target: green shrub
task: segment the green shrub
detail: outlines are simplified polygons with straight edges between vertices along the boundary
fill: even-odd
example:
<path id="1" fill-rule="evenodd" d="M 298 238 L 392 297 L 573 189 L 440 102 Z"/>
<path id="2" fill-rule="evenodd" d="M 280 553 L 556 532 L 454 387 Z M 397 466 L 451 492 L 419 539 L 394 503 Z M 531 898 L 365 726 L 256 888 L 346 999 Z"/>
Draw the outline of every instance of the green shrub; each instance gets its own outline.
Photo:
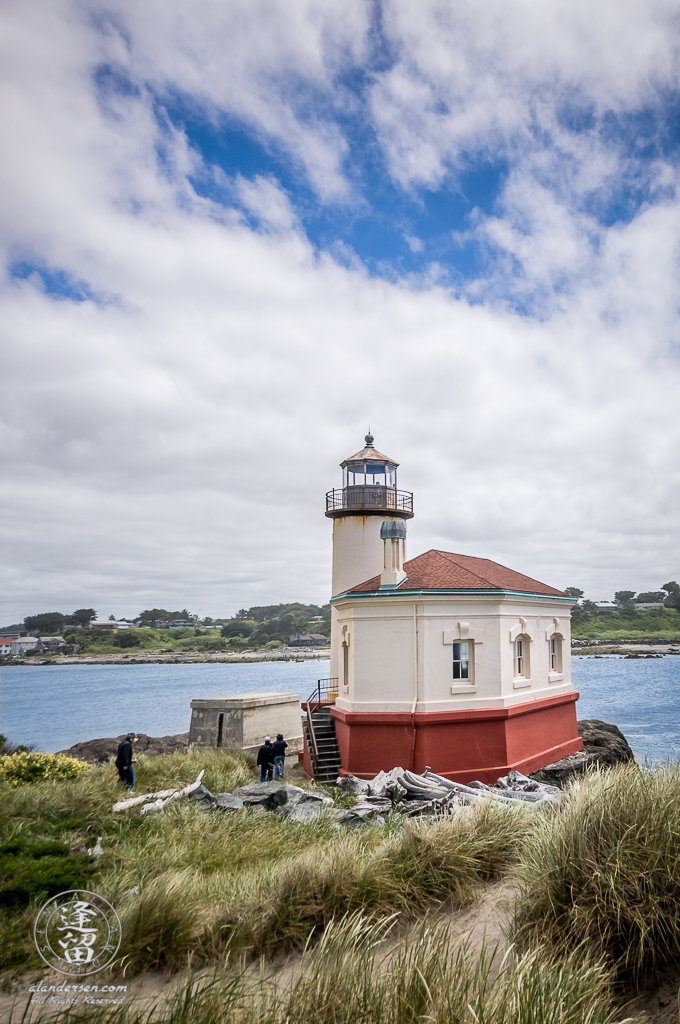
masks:
<path id="1" fill-rule="evenodd" d="M 89 770 L 90 766 L 85 762 L 60 754 L 24 752 L 0 756 L 0 782 L 8 782 L 14 785 L 52 779 L 67 779 L 74 778 Z"/>
<path id="2" fill-rule="evenodd" d="M 87 854 L 74 854 L 66 844 L 51 840 L 31 841 L 20 837 L 0 846 L 0 908 L 21 908 L 46 899 L 63 891 L 84 887 L 89 879 L 98 871 Z"/>
<path id="3" fill-rule="evenodd" d="M 121 630 L 116 633 L 112 641 L 114 646 L 120 648 L 130 648 L 142 646 L 144 638 L 137 630 Z"/>

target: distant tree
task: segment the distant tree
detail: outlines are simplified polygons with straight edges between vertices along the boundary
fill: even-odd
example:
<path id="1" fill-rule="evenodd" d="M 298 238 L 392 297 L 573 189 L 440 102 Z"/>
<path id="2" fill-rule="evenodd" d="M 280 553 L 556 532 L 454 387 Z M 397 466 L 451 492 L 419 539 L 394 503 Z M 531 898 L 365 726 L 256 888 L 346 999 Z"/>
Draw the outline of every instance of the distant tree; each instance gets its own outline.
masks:
<path id="1" fill-rule="evenodd" d="M 97 612 L 92 608 L 81 608 L 74 611 L 71 617 L 71 620 L 76 626 L 83 627 L 87 626 L 90 621 L 97 618 Z"/>
<path id="2" fill-rule="evenodd" d="M 635 601 L 631 599 L 624 601 L 622 608 L 622 612 L 625 616 L 630 617 L 635 616 L 637 612 L 636 611 Z"/>
<path id="3" fill-rule="evenodd" d="M 25 617 L 24 622 L 24 626 L 27 631 L 37 632 L 40 635 L 49 635 L 60 634 L 69 623 L 71 617 L 54 611 Z"/>
<path id="4" fill-rule="evenodd" d="M 653 592 L 644 592 L 637 595 L 636 601 L 642 603 L 646 603 L 663 602 L 667 595 L 663 590 Z"/>
<path id="5" fill-rule="evenodd" d="M 622 590 L 615 592 L 614 599 L 617 604 L 624 605 L 628 601 L 632 601 L 635 597 L 635 592 L 633 591 Z"/>
<path id="6" fill-rule="evenodd" d="M 575 598 L 579 598 L 583 597 L 584 591 L 574 587 L 566 587 L 565 591 L 568 595 Z"/>
<path id="7" fill-rule="evenodd" d="M 233 619 L 226 623 L 221 630 L 221 635 L 226 638 L 237 637 L 249 637 L 254 631 L 256 626 L 255 622 L 247 620 Z"/>
<path id="8" fill-rule="evenodd" d="M 145 624 L 149 624 L 154 621 L 159 620 L 167 621 L 176 620 L 187 620 L 194 617 L 185 609 L 178 611 L 172 611 L 162 608 L 155 608 L 153 609 L 148 609 L 140 613 L 135 621 L 139 620 Z"/>
<path id="9" fill-rule="evenodd" d="M 238 619 L 248 619 L 249 617 L 248 610 L 244 609 L 240 609 L 233 618 Z"/>
<path id="10" fill-rule="evenodd" d="M 110 622 L 111 621 L 115 621 L 115 616 L 114 614 L 110 614 L 108 618 Z"/>
<path id="11" fill-rule="evenodd" d="M 134 630 L 122 630 L 117 632 L 113 639 L 113 645 L 120 648 L 131 648 L 141 646 L 142 642 L 142 638 L 138 632 Z"/>
<path id="12" fill-rule="evenodd" d="M 599 609 L 596 603 L 590 600 L 585 600 L 582 605 L 584 610 L 589 613 L 598 613 Z"/>
<path id="13" fill-rule="evenodd" d="M 668 595 L 664 601 L 664 605 L 669 608 L 672 608 L 680 612 L 680 585 L 675 581 L 671 581 L 661 586 L 662 588 Z"/>

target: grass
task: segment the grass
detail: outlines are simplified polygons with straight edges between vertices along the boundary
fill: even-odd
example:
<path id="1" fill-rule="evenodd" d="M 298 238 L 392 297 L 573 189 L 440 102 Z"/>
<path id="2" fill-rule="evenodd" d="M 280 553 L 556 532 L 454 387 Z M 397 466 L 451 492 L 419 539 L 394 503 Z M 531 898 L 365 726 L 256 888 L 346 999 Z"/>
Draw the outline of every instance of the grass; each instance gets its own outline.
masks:
<path id="1" fill-rule="evenodd" d="M 490 950 L 476 958 L 465 946 L 455 946 L 442 926 L 429 927 L 427 922 L 387 949 L 384 940 L 393 922 L 387 919 L 375 923 L 356 913 L 327 925 L 316 946 L 308 946 L 293 980 L 284 985 L 262 975 L 258 980 L 237 971 L 216 973 L 213 978 L 189 976 L 173 998 L 150 1009 L 130 1003 L 112 1008 L 79 1007 L 76 1019 L 84 1024 L 146 1024 L 152 1019 L 160 1024 L 360 1024 L 553 1024 L 613 1024 L 623 1016 L 612 1008 L 608 977 L 601 967 L 573 954 L 558 962 L 539 949 L 520 957 L 507 956 L 498 973 L 493 969 Z M 55 1024 L 65 1024 L 75 1018 L 64 1011 L 51 1018 Z"/>
<path id="2" fill-rule="evenodd" d="M 0 845 L 13 857 L 42 855 L 82 857 L 101 835 L 104 849 L 95 889 L 112 902 L 122 919 L 124 943 L 113 974 L 131 976 L 150 971 L 215 970 L 212 983 L 191 981 L 192 1017 L 180 1001 L 159 1010 L 163 1021 L 252 1020 L 271 1022 L 453 1020 L 474 1024 L 513 1021 L 613 1021 L 611 985 L 638 984 L 680 957 L 680 769 L 674 764 L 655 772 L 628 766 L 589 774 L 571 785 L 568 801 L 533 811 L 486 808 L 446 820 L 415 822 L 391 814 L 385 823 L 347 831 L 326 815 L 309 824 L 290 823 L 275 814 L 202 812 L 189 801 L 176 801 L 159 814 L 142 817 L 136 809 L 113 816 L 109 807 L 120 795 L 114 767 L 106 764 L 76 779 L 0 787 Z M 500 983 L 483 956 L 479 962 L 452 948 L 437 926 L 399 944 L 385 963 L 381 937 L 394 921 L 422 921 L 449 898 L 463 906 L 476 898 L 479 882 L 509 875 L 518 882 L 514 927 L 517 954 L 509 957 Z M 139 791 L 188 782 L 204 767 L 206 786 L 216 793 L 254 779 L 252 760 L 239 754 L 196 748 L 161 758 L 139 757 Z M 28 968 L 42 971 L 30 934 L 40 896 L 25 907 L 0 911 L 0 963 L 6 986 Z M 288 994 L 263 982 L 259 988 L 234 972 L 236 963 L 306 946 L 303 975 Z M 117 1007 L 118 1021 L 136 1024 L 135 1009 Z M 110 1020 L 103 1009 L 86 1020 Z"/>
<path id="3" fill-rule="evenodd" d="M 680 954 L 680 769 L 672 764 L 655 772 L 630 765 L 607 772 L 595 772 L 572 785 L 568 804 L 557 812 L 536 818 L 523 850 L 521 861 L 522 890 L 517 910 L 517 937 L 526 948 L 541 941 L 554 951 L 584 949 L 595 959 L 609 965 L 620 978 L 637 981 L 675 961 Z"/>
<path id="4" fill-rule="evenodd" d="M 250 956 L 302 944 L 312 931 L 322 929 L 333 919 L 359 910 L 375 920 L 395 912 L 410 918 L 417 915 L 450 896 L 462 903 L 472 899 L 478 881 L 498 876 L 516 856 L 528 817 L 506 809 L 478 813 L 467 819 L 413 824 L 393 815 L 387 824 L 354 831 L 336 827 L 334 819 L 324 815 L 311 824 L 288 823 L 277 815 L 204 813 L 189 801 L 176 801 L 159 814 L 141 817 L 138 810 L 112 815 L 109 806 L 121 796 L 114 767 L 95 767 L 79 779 L 3 788 L 0 801 L 0 842 L 59 840 L 80 856 L 102 835 L 104 850 L 96 889 L 118 909 L 126 938 L 123 958 L 117 969 L 132 973 L 160 968 L 174 972 L 192 963 L 217 964 L 246 950 Z M 190 781 L 205 767 L 204 783 L 214 794 L 253 780 L 252 760 L 236 754 L 196 748 L 161 758 L 139 756 L 138 791 L 152 790 Z M 42 898 L 37 894 L 28 908 L 6 913 L 0 922 L 0 965 L 9 980 L 28 963 L 38 968 L 29 925 Z"/>
<path id="5" fill-rule="evenodd" d="M 572 638 L 577 639 L 604 639 L 616 641 L 654 639 L 660 639 L 680 641 L 680 614 L 673 609 L 662 609 L 630 612 L 593 613 L 582 619 L 576 617 L 572 619 Z"/>

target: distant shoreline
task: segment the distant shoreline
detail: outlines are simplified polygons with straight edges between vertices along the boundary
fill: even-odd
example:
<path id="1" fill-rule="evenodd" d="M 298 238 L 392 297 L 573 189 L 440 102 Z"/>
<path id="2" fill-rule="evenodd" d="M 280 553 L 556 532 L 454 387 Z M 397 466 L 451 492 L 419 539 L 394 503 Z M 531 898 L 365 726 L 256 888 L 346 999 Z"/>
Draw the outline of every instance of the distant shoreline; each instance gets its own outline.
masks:
<path id="1" fill-rule="evenodd" d="M 14 659 L 5 663 L 0 662 L 0 667 L 17 667 L 35 665 L 129 665 L 152 664 L 190 664 L 209 663 L 236 664 L 281 661 L 298 662 L 309 660 L 329 660 L 330 652 L 326 649 L 323 653 L 304 651 L 281 654 L 274 652 L 243 652 L 238 654 L 220 655 L 169 653 L 165 655 L 149 655 L 137 654 L 133 655 L 65 656 L 49 658 L 33 658 Z"/>

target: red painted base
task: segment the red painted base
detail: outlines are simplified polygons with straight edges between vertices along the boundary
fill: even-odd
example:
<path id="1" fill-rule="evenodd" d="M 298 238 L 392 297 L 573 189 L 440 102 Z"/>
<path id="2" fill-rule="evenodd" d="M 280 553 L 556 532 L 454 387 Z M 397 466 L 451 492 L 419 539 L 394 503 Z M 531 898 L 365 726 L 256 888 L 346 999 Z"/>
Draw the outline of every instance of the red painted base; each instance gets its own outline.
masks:
<path id="1" fill-rule="evenodd" d="M 421 773 L 428 765 L 436 772 L 454 781 L 467 782 L 476 779 L 489 784 L 512 769 L 529 773 L 583 748 L 577 729 L 575 703 L 580 694 L 574 692 L 503 708 L 411 714 L 405 713 L 351 713 L 334 706 L 332 710 L 344 774 L 352 774 L 361 778 L 372 778 L 380 771 L 399 766 Z M 305 775 L 311 777 L 311 764 L 305 749 Z"/>

